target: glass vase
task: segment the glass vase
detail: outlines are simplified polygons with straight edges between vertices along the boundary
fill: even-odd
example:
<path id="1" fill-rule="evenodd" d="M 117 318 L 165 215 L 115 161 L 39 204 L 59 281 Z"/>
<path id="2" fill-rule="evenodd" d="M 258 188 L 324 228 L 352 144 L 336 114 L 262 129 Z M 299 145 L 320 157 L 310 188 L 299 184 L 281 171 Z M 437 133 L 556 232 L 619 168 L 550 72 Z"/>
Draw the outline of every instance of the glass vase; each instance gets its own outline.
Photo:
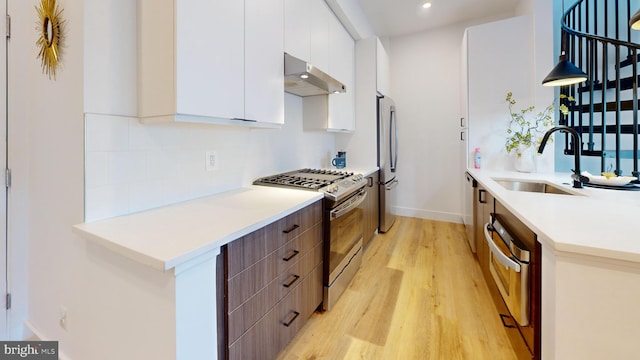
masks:
<path id="1" fill-rule="evenodd" d="M 536 151 L 535 146 L 521 146 L 516 149 L 516 152 L 514 158 L 514 166 L 516 171 L 521 172 L 531 173 L 536 171 Z"/>

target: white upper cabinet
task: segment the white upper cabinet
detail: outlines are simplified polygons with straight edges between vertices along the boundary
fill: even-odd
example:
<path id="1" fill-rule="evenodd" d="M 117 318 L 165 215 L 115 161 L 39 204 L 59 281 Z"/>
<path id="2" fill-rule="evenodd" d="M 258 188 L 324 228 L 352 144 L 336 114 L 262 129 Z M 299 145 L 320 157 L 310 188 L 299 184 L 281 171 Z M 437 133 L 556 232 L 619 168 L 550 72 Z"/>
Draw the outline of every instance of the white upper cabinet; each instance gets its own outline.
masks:
<path id="1" fill-rule="evenodd" d="M 353 131 L 355 127 L 355 43 L 353 39 L 334 14 L 324 0 L 285 0 L 285 6 L 285 36 L 284 47 L 286 52 L 311 64 L 346 85 L 346 93 L 313 96 L 304 98 L 304 128 L 309 130 Z"/>
<path id="2" fill-rule="evenodd" d="M 202 0 L 140 0 L 138 16 L 139 24 L 138 113 L 142 121 L 176 121 L 258 126 L 284 123 L 283 66 L 284 37 L 283 22 L 283 0 L 222 0 L 218 1 Z"/>
<path id="3" fill-rule="evenodd" d="M 376 78 L 377 82 L 377 92 L 383 95 L 391 96 L 390 85 L 390 67 L 388 54 L 379 39 L 380 38 L 376 38 L 376 68 L 377 74 Z"/>
<path id="4" fill-rule="evenodd" d="M 293 56 L 306 61 L 310 61 L 310 19 L 309 12 L 311 4 L 314 0 L 284 0 L 284 5 L 285 43 L 284 41 L 285 52 Z"/>
<path id="5" fill-rule="evenodd" d="M 284 0 L 245 0 L 245 119 L 265 122 L 284 123 L 284 32 L 283 28 L 284 18 Z"/>
<path id="6" fill-rule="evenodd" d="M 350 131 L 355 130 L 355 43 L 351 36 L 338 20 L 333 16 L 330 20 L 329 53 L 329 70 L 331 75 L 346 85 L 346 93 L 328 95 L 329 107 L 328 129 Z"/>

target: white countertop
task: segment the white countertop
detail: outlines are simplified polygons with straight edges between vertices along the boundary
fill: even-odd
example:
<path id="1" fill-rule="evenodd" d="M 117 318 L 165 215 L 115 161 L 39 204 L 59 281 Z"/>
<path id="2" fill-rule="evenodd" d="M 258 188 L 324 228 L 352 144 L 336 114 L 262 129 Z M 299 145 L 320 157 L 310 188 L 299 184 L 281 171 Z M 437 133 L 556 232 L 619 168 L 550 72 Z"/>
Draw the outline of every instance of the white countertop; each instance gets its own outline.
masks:
<path id="1" fill-rule="evenodd" d="M 559 251 L 636 262 L 640 262 L 640 239 L 638 235 L 640 228 L 640 191 L 616 190 L 589 188 L 575 189 L 570 186 L 571 181 L 569 173 L 525 173 L 468 169 L 470 174 L 499 201 L 535 232 L 543 246 L 550 246 Z M 493 179 L 517 179 L 545 181 L 562 187 L 577 195 L 544 194 L 506 190 Z"/>
<path id="2" fill-rule="evenodd" d="M 323 198 L 321 193 L 309 191 L 260 186 L 251 186 L 227 192 L 128 215 L 75 225 L 74 232 L 107 248 L 124 256 L 162 271 L 166 271 L 194 258 L 269 224 Z"/>

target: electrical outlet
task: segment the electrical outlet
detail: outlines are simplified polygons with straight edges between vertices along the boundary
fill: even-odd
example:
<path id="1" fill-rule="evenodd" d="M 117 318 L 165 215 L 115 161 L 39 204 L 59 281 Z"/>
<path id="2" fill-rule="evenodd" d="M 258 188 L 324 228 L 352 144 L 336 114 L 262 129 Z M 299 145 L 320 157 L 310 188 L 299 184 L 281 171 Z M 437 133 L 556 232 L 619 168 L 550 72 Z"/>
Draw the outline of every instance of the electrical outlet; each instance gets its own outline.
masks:
<path id="1" fill-rule="evenodd" d="M 59 324 L 62 329 L 67 330 L 67 309 L 65 306 L 61 306 L 60 308 L 59 319 Z"/>
<path id="2" fill-rule="evenodd" d="M 218 170 L 219 157 L 216 151 L 207 151 L 206 154 L 205 163 L 206 171 L 211 171 Z"/>

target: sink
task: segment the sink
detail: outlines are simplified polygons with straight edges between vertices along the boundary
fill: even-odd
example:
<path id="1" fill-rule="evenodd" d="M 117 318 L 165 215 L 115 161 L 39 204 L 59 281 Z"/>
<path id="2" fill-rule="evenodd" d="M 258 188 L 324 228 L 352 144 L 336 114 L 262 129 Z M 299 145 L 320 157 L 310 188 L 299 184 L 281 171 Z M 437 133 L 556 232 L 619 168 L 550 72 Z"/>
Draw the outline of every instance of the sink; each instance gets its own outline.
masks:
<path id="1" fill-rule="evenodd" d="M 499 180 L 493 179 L 507 190 L 516 191 L 557 194 L 570 195 L 574 194 L 558 186 L 542 182 L 531 181 L 513 180 Z"/>

